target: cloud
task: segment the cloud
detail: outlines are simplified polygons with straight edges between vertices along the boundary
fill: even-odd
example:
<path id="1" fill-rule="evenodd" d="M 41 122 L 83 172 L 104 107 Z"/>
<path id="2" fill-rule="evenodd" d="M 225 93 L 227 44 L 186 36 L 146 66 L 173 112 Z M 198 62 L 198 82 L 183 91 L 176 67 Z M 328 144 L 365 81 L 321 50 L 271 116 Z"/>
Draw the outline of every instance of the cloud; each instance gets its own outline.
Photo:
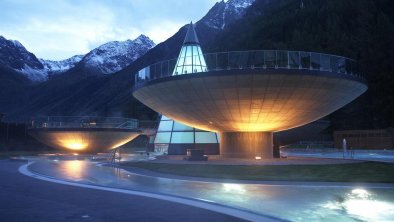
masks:
<path id="1" fill-rule="evenodd" d="M 84 54 L 96 47 L 109 41 L 133 39 L 142 34 L 146 34 L 158 44 L 172 35 L 183 25 L 192 20 L 197 22 L 213 5 L 216 0 L 121 0 L 109 1 L 85 0 L 81 1 L 73 0 L 0 0 L 0 34 L 10 39 L 15 39 L 19 41 L 29 50 L 41 58 L 57 60 L 64 59 L 77 54 Z"/>

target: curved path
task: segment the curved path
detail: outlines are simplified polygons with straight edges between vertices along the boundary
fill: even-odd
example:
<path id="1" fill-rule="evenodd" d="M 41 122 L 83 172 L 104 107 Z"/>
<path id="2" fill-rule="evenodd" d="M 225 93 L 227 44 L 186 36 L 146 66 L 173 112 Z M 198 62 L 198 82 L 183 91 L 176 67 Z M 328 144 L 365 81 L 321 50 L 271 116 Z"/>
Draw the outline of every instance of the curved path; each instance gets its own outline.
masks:
<path id="1" fill-rule="evenodd" d="M 0 163 L 0 221 L 15 221 L 19 222 L 28 221 L 244 221 L 237 218 L 207 210 L 167 201 L 144 197 L 111 192 L 52 183 L 28 177 L 18 173 L 18 168 L 25 163 L 3 160 Z"/>
<path id="2" fill-rule="evenodd" d="M 394 188 L 392 184 L 351 184 L 347 183 L 339 184 L 309 183 L 259 184 L 251 183 L 247 184 L 240 181 L 199 181 L 182 178 L 166 177 L 166 175 L 151 175 L 141 172 L 132 172 L 117 168 L 105 166 L 101 163 L 93 162 L 87 159 L 79 158 L 74 160 L 55 157 L 47 159 L 41 159 L 28 166 L 30 171 L 58 180 L 70 182 L 82 186 L 92 186 L 115 189 L 131 192 L 138 192 L 142 195 L 153 195 L 159 199 L 163 197 L 168 198 L 179 203 L 190 204 L 234 216 L 256 221 L 274 220 L 278 218 L 293 221 L 392 221 L 394 217 Z M 192 203 L 183 201 L 185 200 L 194 202 Z"/>

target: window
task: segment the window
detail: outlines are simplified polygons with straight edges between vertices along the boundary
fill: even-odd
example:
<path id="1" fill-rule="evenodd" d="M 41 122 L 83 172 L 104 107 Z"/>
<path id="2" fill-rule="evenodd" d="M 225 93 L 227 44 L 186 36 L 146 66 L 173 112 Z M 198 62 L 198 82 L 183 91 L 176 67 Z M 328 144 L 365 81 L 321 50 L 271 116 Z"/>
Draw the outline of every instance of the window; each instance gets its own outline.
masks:
<path id="1" fill-rule="evenodd" d="M 311 53 L 311 65 L 312 69 L 320 70 L 320 54 L 316 53 Z"/>
<path id="2" fill-rule="evenodd" d="M 166 120 L 167 121 L 161 121 L 159 125 L 158 131 L 160 132 L 161 131 L 170 131 L 172 130 L 173 122 L 174 121 L 170 121 Z"/>
<path id="3" fill-rule="evenodd" d="M 276 65 L 276 52 L 274 51 L 265 51 L 265 64 L 267 68 L 274 68 Z"/>
<path id="4" fill-rule="evenodd" d="M 196 131 L 195 136 L 196 143 L 216 143 L 218 142 L 216 136 L 216 134 L 211 132 L 197 132 Z"/>
<path id="5" fill-rule="evenodd" d="M 330 57 L 331 56 L 327 55 L 322 54 L 321 57 L 321 69 L 327 71 L 331 70 L 330 69 Z"/>
<path id="6" fill-rule="evenodd" d="M 289 52 L 289 64 L 290 68 L 294 68 L 298 69 L 300 66 L 300 57 L 299 52 Z"/>
<path id="7" fill-rule="evenodd" d="M 155 143 L 170 143 L 171 133 L 169 132 L 160 132 L 156 134 Z"/>
<path id="8" fill-rule="evenodd" d="M 187 46 L 183 46 L 179 55 L 173 74 L 174 75 L 188 74 L 192 73 L 205 72 L 207 69 L 206 63 L 204 57 L 200 48 L 199 45 L 185 45 Z"/>
<path id="9" fill-rule="evenodd" d="M 304 52 L 300 52 L 300 55 L 301 67 L 305 69 L 309 69 L 310 67 L 310 53 Z"/>
<path id="10" fill-rule="evenodd" d="M 174 131 L 193 131 L 193 128 L 183 124 L 176 122 L 174 122 L 173 132 Z"/>
<path id="11" fill-rule="evenodd" d="M 194 143 L 194 137 L 193 132 L 173 132 L 172 134 L 171 143 L 189 143 Z"/>

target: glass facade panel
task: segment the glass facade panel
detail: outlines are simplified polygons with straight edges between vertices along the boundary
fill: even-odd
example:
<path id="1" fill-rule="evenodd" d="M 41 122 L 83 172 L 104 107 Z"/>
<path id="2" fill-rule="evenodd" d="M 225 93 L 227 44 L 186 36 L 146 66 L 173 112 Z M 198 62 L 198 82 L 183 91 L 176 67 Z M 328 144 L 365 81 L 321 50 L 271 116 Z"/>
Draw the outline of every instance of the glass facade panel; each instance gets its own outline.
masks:
<path id="1" fill-rule="evenodd" d="M 334 72 L 338 72 L 338 57 L 335 56 L 331 56 L 330 61 L 331 71 Z"/>
<path id="2" fill-rule="evenodd" d="M 251 53 L 252 66 L 257 68 L 261 68 L 264 67 L 264 51 L 256 51 Z"/>
<path id="3" fill-rule="evenodd" d="M 217 56 L 217 68 L 220 69 L 227 69 L 228 67 L 228 53 L 218 53 Z"/>
<path id="4" fill-rule="evenodd" d="M 296 69 L 300 67 L 300 56 L 299 52 L 294 52 L 290 51 L 289 54 L 289 67 L 292 68 L 296 68 Z"/>
<path id="5" fill-rule="evenodd" d="M 318 53 L 311 53 L 311 68 L 313 69 L 320 70 L 320 54 Z"/>
<path id="6" fill-rule="evenodd" d="M 170 75 L 169 72 L 170 74 L 169 69 L 168 62 L 163 62 L 162 65 L 161 70 L 162 68 L 162 74 L 163 78 L 164 76 L 168 76 Z"/>
<path id="7" fill-rule="evenodd" d="M 159 132 L 158 134 L 157 132 L 154 143 L 170 143 L 171 136 L 171 132 Z"/>
<path id="8" fill-rule="evenodd" d="M 206 54 L 205 56 L 205 60 L 208 67 L 212 70 L 213 70 L 217 69 L 216 65 L 217 61 L 216 58 L 216 54 L 212 53 L 214 54 Z"/>
<path id="9" fill-rule="evenodd" d="M 264 58 L 265 56 L 265 66 L 268 68 L 275 68 L 276 64 L 276 51 L 265 51 Z"/>
<path id="10" fill-rule="evenodd" d="M 279 51 L 275 52 L 277 53 L 277 66 L 280 68 L 287 68 L 288 66 L 288 52 L 286 51 Z"/>
<path id="11" fill-rule="evenodd" d="M 240 54 L 236 52 L 233 52 L 229 53 L 229 67 L 232 68 L 239 68 L 239 60 Z"/>
<path id="12" fill-rule="evenodd" d="M 321 64 L 321 70 L 328 71 L 331 69 L 330 64 L 330 56 L 328 55 L 321 54 L 321 62 L 320 60 Z"/>
<path id="13" fill-rule="evenodd" d="M 193 131 L 193 128 L 191 127 L 178 122 L 174 121 L 173 131 Z"/>
<path id="14" fill-rule="evenodd" d="M 171 143 L 177 144 L 184 143 L 194 143 L 194 133 L 192 132 L 173 132 L 172 135 L 171 139 Z"/>
<path id="15" fill-rule="evenodd" d="M 161 120 L 161 121 L 166 120 L 172 120 L 166 116 L 162 115 Z"/>
<path id="16" fill-rule="evenodd" d="M 300 52 L 300 56 L 301 68 L 308 69 L 310 69 L 310 53 L 306 52 Z"/>
<path id="17" fill-rule="evenodd" d="M 138 80 L 147 80 L 151 78 L 149 78 L 150 76 L 150 67 L 146 67 L 148 68 L 145 68 L 139 71 L 138 74 Z"/>
<path id="18" fill-rule="evenodd" d="M 342 73 L 346 73 L 346 63 L 345 58 L 342 57 L 338 57 L 338 72 Z"/>
<path id="19" fill-rule="evenodd" d="M 173 75 L 187 74 L 194 73 L 203 72 L 207 71 L 207 69 L 204 57 L 200 48 L 198 45 L 185 45 L 187 46 L 183 46 L 180 54 L 178 58 L 176 66 L 174 70 Z"/>
<path id="20" fill-rule="evenodd" d="M 198 143 L 216 143 L 218 142 L 216 136 L 216 134 L 211 132 L 196 132 L 195 135 L 195 142 Z"/>
<path id="21" fill-rule="evenodd" d="M 161 121 L 159 125 L 158 131 L 160 132 L 165 131 L 172 131 L 173 123 L 173 121 L 171 120 L 167 120 L 165 121 Z"/>

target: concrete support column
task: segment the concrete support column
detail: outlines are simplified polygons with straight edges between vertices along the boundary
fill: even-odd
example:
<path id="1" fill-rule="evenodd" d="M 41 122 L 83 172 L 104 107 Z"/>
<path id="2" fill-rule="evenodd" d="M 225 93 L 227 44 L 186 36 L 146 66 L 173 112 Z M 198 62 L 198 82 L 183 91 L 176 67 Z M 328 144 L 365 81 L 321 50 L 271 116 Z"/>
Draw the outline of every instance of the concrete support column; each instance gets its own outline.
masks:
<path id="1" fill-rule="evenodd" d="M 225 157 L 242 158 L 251 158 L 260 157 L 264 159 L 273 158 L 273 132 L 220 132 L 220 155 Z"/>

